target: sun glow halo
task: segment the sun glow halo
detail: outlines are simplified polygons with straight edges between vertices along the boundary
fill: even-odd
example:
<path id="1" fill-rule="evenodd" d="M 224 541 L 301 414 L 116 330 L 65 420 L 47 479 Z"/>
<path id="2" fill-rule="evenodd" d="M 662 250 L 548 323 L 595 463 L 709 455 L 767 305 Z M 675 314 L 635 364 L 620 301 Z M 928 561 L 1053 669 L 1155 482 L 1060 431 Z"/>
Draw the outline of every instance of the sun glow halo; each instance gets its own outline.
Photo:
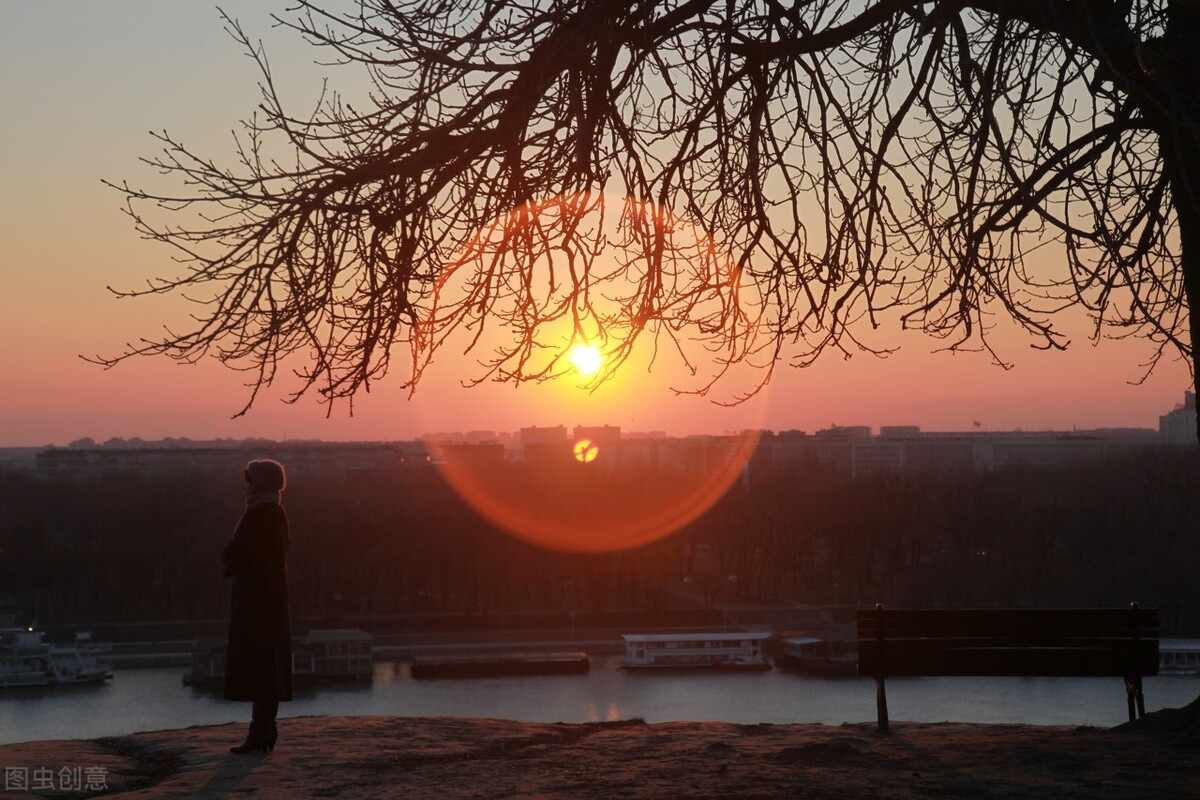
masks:
<path id="1" fill-rule="evenodd" d="M 481 362 L 523 387 L 518 399 L 523 419 L 546 419 L 549 411 L 603 419 L 635 413 L 652 418 L 670 402 L 672 419 L 683 415 L 675 383 L 688 384 L 702 369 L 705 381 L 721 377 L 742 352 L 753 352 L 753 342 L 739 339 L 723 351 L 716 325 L 753 326 L 759 312 L 752 302 L 743 308 L 738 264 L 704 230 L 666 208 L 644 200 L 583 194 L 544 198 L 504 213 L 480 229 L 446 264 L 414 330 L 415 375 L 434 365 L 431 355 L 440 348 L 491 351 Z M 523 443 L 520 458 L 509 459 L 502 445 L 436 447 L 432 458 L 442 476 L 469 506 L 500 529 L 542 548 L 581 553 L 617 552 L 643 546 L 680 530 L 712 508 L 741 477 L 757 443 L 759 425 L 737 434 L 690 438 L 671 444 L 568 438 Z M 690 318 L 676 310 L 663 311 L 662 326 L 687 331 L 687 344 L 698 341 L 698 355 L 658 364 L 657 323 L 648 323 L 644 346 L 634 351 L 646 281 L 658 274 L 672 276 L 666 306 L 686 308 Z M 579 257 L 574 282 L 561 279 L 555 240 L 570 234 L 579 240 L 566 242 Z M 478 300 L 485 295 L 500 304 L 490 312 Z M 562 409 L 540 406 L 547 396 Z M 647 376 L 656 364 L 653 383 Z"/>

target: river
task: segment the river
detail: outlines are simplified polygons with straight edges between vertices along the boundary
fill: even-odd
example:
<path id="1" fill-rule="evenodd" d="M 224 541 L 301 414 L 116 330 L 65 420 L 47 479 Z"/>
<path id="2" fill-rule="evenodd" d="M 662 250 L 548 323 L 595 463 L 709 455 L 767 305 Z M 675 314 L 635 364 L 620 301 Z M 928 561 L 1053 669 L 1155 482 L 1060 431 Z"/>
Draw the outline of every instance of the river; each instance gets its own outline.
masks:
<path id="1" fill-rule="evenodd" d="M 304 689 L 281 708 L 281 716 L 366 715 L 491 717 L 536 722 L 583 722 L 642 718 L 649 723 L 684 720 L 742 723 L 820 723 L 867 722 L 875 720 L 874 687 L 870 679 L 817 677 L 780 669 L 749 673 L 707 672 L 638 673 L 619 669 L 619 656 L 597 656 L 587 674 L 538 677 L 432 680 L 413 680 L 404 662 L 377 662 L 371 683 Z M 248 720 L 250 704 L 222 701 L 211 691 L 184 687 L 181 683 L 182 667 L 118 670 L 106 684 L 55 688 L 11 689 L 0 693 L 0 743 L 63 738 L 85 738 Z M 894 678 L 887 682 L 891 720 L 1113 726 L 1127 719 L 1122 681 L 1115 678 Z M 1144 680 L 1147 710 L 1183 706 L 1200 694 L 1200 676 L 1162 676 Z"/>

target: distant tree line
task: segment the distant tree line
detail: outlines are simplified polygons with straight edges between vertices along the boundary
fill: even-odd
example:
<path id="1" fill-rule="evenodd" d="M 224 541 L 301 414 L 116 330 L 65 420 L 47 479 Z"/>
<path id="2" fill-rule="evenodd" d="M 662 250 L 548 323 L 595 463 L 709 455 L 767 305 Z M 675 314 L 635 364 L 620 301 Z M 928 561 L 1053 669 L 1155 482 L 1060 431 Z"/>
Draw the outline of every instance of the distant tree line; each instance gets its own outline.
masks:
<path id="1" fill-rule="evenodd" d="M 547 551 L 500 532 L 462 503 L 433 467 L 293 475 L 284 500 L 294 523 L 291 568 L 294 613 L 312 617 L 429 613 L 653 611 L 727 602 L 772 602 L 785 599 L 817 604 L 885 603 L 926 606 L 1056 606 L 1122 605 L 1132 600 L 1160 608 L 1168 634 L 1200 634 L 1200 582 L 1192 569 L 1200 552 L 1200 458 L 1189 451 L 1158 449 L 1140 454 L 1062 468 L 1018 468 L 979 473 L 891 473 L 855 478 L 812 464 L 753 463 L 746 480 L 735 485 L 708 513 L 673 536 L 639 549 L 596 555 Z M 0 599 L 46 623 L 218 618 L 226 613 L 228 592 L 218 560 L 241 510 L 239 475 L 197 470 L 140 474 L 115 471 L 53 479 L 16 471 L 0 471 Z"/>

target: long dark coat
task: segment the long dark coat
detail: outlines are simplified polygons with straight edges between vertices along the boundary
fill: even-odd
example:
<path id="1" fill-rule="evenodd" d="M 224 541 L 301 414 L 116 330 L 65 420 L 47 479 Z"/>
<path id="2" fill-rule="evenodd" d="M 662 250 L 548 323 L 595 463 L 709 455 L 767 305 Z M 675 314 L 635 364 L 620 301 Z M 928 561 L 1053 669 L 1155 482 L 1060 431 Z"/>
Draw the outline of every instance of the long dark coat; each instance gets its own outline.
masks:
<path id="1" fill-rule="evenodd" d="M 286 559 L 290 536 L 288 519 L 281 506 L 271 501 L 249 507 L 238 523 L 233 539 L 225 549 L 222 558 L 227 575 L 233 576 L 232 598 L 227 651 L 224 698 L 231 700 L 291 700 L 293 696 L 290 615 Z"/>

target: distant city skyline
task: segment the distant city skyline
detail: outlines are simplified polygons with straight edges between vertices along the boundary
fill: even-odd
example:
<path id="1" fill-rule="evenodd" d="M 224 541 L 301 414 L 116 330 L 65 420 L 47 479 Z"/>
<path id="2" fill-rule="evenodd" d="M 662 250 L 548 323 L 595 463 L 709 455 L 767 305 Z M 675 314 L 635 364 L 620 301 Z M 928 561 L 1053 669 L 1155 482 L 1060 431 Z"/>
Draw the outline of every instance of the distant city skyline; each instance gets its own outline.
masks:
<path id="1" fill-rule="evenodd" d="M 77 447 L 113 448 L 215 446 L 236 447 L 255 442 L 289 445 L 310 442 L 333 445 L 345 443 L 462 442 L 472 443 L 493 442 L 516 445 L 531 437 L 535 440 L 576 439 L 581 436 L 616 435 L 623 439 L 680 438 L 721 434 L 735 432 L 645 430 L 624 428 L 604 421 L 592 425 L 534 424 L 514 429 L 487 427 L 423 431 L 414 435 L 389 439 L 326 439 L 318 436 L 274 438 L 258 436 L 198 438 L 168 435 L 158 438 L 113 436 L 105 439 L 87 436 L 61 443 L 52 442 L 41 445 L 11 445 L 0 443 L 0 448 Z M 1153 424 L 1060 428 L 989 428 L 977 419 L 963 429 L 941 429 L 903 424 L 872 424 L 866 421 L 807 429 L 762 427 L 755 429 L 777 435 L 796 434 L 819 436 L 827 433 L 892 437 L 931 434 L 980 434 L 1101 433 L 1107 431 L 1158 431 L 1167 439 L 1176 442 L 1191 442 L 1195 437 L 1195 394 L 1189 390 L 1181 394 L 1181 401 L 1157 414 Z"/>
<path id="2" fill-rule="evenodd" d="M 686 486 L 705 487 L 703 506 L 756 468 L 752 464 L 818 466 L 855 476 L 901 471 L 932 472 L 988 471 L 1008 467 L 1062 467 L 1154 450 L 1194 451 L 1197 444 L 1194 399 L 1188 406 L 1161 416 L 1159 428 L 1115 428 L 1073 431 L 923 431 L 914 426 L 843 426 L 814 431 L 747 431 L 730 435 L 667 436 L 662 432 L 625 432 L 614 426 L 528 427 L 517 432 L 477 431 L 435 434 L 421 439 L 371 442 L 236 440 L 78 440 L 65 447 L 0 448 L 0 467 L 50 476 L 80 476 L 116 470 L 129 473 L 227 469 L 259 456 L 282 459 L 294 474 L 347 473 L 353 470 L 394 471 L 436 464 L 461 495 L 484 513 L 501 512 L 510 527 L 541 531 L 540 536 L 556 536 L 536 509 L 526 506 L 519 514 L 506 498 L 512 486 L 498 466 L 524 463 L 535 468 L 597 463 L 604 473 L 613 468 L 658 466 L 700 470 L 704 477 Z"/>

